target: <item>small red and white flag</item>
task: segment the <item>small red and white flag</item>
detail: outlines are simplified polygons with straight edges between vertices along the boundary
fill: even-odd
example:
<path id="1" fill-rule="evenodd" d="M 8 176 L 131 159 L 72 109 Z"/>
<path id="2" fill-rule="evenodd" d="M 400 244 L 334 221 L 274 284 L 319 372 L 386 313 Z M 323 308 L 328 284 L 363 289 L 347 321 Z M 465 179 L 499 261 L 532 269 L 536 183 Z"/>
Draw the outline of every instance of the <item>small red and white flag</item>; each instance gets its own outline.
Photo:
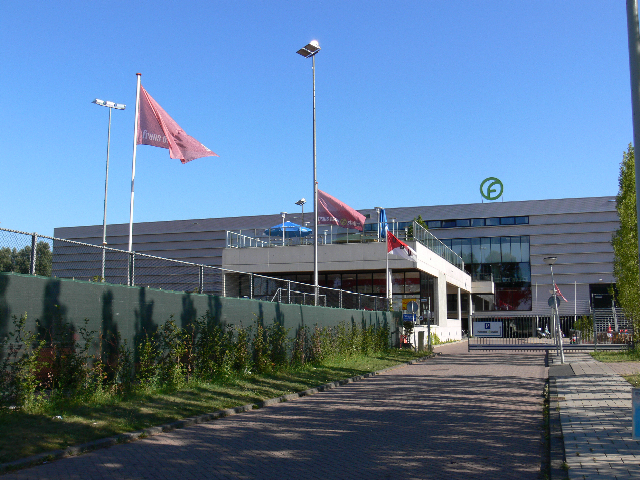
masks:
<path id="1" fill-rule="evenodd" d="M 171 158 L 180 159 L 183 164 L 195 159 L 208 156 L 219 156 L 197 140 L 186 133 L 147 92 L 144 87 L 140 86 L 140 107 L 138 123 L 138 137 L 135 142 L 139 145 L 149 145 L 169 149 Z"/>
<path id="2" fill-rule="evenodd" d="M 568 301 L 562 294 L 560 290 L 557 285 L 557 284 L 554 283 L 556 296 L 558 296 L 562 298 L 565 302 L 569 302 Z"/>
<path id="3" fill-rule="evenodd" d="M 396 238 L 391 232 L 387 231 L 387 249 L 388 253 L 398 255 L 408 260 L 417 262 L 417 256 L 416 252 L 405 243 Z"/>

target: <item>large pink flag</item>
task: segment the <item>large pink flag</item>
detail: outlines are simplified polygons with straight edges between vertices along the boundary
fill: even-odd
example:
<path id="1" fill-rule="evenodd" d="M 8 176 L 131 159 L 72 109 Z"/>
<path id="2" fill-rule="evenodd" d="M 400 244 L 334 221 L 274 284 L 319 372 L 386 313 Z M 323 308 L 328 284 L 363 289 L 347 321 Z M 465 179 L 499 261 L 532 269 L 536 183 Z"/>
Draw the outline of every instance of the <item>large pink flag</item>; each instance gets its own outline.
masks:
<path id="1" fill-rule="evenodd" d="M 189 135 L 173 120 L 147 92 L 144 87 L 140 86 L 140 106 L 137 145 L 149 145 L 169 149 L 171 158 L 180 160 L 184 164 L 194 159 L 209 156 L 219 156 Z"/>
<path id="2" fill-rule="evenodd" d="M 355 210 L 341 201 L 318 189 L 318 225 L 336 225 L 343 228 L 354 229 L 362 231 L 365 220 L 365 216 Z"/>

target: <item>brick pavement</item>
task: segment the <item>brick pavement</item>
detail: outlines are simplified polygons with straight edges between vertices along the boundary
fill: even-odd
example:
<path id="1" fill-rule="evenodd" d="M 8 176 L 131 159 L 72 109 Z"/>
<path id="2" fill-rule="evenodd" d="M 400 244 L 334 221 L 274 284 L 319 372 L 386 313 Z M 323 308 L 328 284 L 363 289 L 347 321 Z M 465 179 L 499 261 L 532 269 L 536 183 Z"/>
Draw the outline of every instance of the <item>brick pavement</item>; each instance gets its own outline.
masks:
<path id="1" fill-rule="evenodd" d="M 467 353 L 466 342 L 438 347 L 440 355 L 426 361 L 390 370 L 379 375 L 311 396 L 155 436 L 8 474 L 3 479 L 186 479 L 213 478 L 271 479 L 306 478 L 330 479 L 351 478 L 384 479 L 539 479 L 542 442 L 542 391 L 547 374 L 542 353 Z"/>
<path id="2" fill-rule="evenodd" d="M 631 385 L 618 375 L 637 373 L 640 369 L 640 362 L 612 363 L 600 363 L 585 353 L 565 353 L 565 364 L 570 365 L 571 369 L 554 378 L 559 399 L 561 421 L 564 438 L 566 460 L 569 466 L 569 479 L 625 479 L 640 478 L 640 441 L 632 439 Z M 550 354 L 551 362 L 557 364 L 560 359 Z"/>

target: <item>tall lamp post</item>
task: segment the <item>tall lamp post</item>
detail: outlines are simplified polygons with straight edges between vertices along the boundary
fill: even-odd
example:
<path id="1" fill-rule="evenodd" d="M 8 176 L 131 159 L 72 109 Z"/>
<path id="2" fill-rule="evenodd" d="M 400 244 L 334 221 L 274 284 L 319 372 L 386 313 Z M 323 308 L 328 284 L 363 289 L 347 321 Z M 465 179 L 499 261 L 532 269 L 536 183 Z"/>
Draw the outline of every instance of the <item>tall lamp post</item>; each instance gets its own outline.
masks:
<path id="1" fill-rule="evenodd" d="M 126 105 L 98 99 L 94 99 L 92 103 L 110 108 L 109 109 L 108 136 L 107 149 L 106 172 L 105 183 L 104 210 L 103 217 L 103 239 L 101 279 L 103 283 L 105 280 L 105 246 L 107 245 L 106 238 L 106 225 L 107 203 L 108 181 L 110 146 L 111 113 L 113 109 L 124 110 Z"/>
<path id="2" fill-rule="evenodd" d="M 304 225 L 304 204 L 306 203 L 306 199 L 305 198 L 301 198 L 301 199 L 294 203 L 297 205 L 301 206 L 302 210 L 302 217 L 301 224 Z"/>
<path id="3" fill-rule="evenodd" d="M 553 274 L 553 265 L 556 261 L 557 257 L 552 256 L 546 257 L 543 260 L 546 264 L 550 266 L 552 284 L 553 294 L 553 300 L 555 315 L 554 324 L 554 332 L 556 336 L 556 340 L 557 344 L 561 357 L 561 363 L 564 364 L 564 355 L 562 341 L 562 332 L 561 332 L 559 315 L 558 306 L 557 292 Z"/>
<path id="4" fill-rule="evenodd" d="M 288 212 L 281 212 L 282 220 L 282 242 L 283 248 L 285 245 L 285 217 L 287 213 Z"/>
<path id="5" fill-rule="evenodd" d="M 314 40 L 296 52 L 306 58 L 312 57 L 313 96 L 313 181 L 314 203 L 314 265 L 314 305 L 318 306 L 318 187 L 316 161 L 316 124 L 315 101 L 315 54 L 320 51 L 319 43 L 315 40 Z"/>

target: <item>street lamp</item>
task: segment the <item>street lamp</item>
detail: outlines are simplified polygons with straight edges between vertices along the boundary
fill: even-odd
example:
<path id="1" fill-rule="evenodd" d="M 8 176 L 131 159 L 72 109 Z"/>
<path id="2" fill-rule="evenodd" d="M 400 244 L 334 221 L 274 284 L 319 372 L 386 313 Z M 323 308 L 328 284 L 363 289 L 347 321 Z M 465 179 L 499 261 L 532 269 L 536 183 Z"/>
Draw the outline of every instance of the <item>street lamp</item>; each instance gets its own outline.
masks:
<path id="1" fill-rule="evenodd" d="M 113 109 L 124 110 L 126 105 L 98 99 L 94 99 L 92 103 L 110 108 L 109 109 L 108 136 L 107 149 L 106 172 L 105 183 L 104 210 L 103 219 L 103 239 L 102 246 L 103 244 L 101 278 L 104 283 L 105 280 L 105 251 L 104 247 L 107 245 L 106 238 L 106 222 L 107 202 L 108 180 L 110 145 L 111 113 Z"/>
<path id="2" fill-rule="evenodd" d="M 380 239 L 380 213 L 382 209 L 382 207 L 374 207 L 374 208 L 377 213 L 377 229 L 378 239 Z"/>
<path id="3" fill-rule="evenodd" d="M 302 218 L 301 222 L 304 226 L 304 204 L 306 203 L 306 199 L 305 198 L 301 198 L 301 199 L 294 203 L 297 205 L 301 206 L 302 210 Z"/>
<path id="4" fill-rule="evenodd" d="M 316 161 L 316 124 L 315 101 L 315 54 L 321 50 L 319 44 L 315 39 L 304 47 L 297 51 L 298 54 L 306 58 L 312 57 L 313 100 L 313 181 L 314 203 L 314 291 L 314 305 L 318 306 L 318 189 Z"/>
<path id="5" fill-rule="evenodd" d="M 282 220 L 282 236 L 283 246 L 285 246 L 285 217 L 287 213 L 288 212 L 281 212 Z"/>
<path id="6" fill-rule="evenodd" d="M 553 264 L 557 261 L 557 257 L 553 256 L 548 257 L 544 257 L 543 260 L 546 264 L 550 266 L 552 284 L 553 294 L 553 300 L 555 311 L 554 327 L 554 331 L 557 337 L 556 341 L 561 355 L 561 363 L 564 364 L 564 355 L 562 343 L 562 335 L 560 325 L 558 306 L 557 292 L 553 274 Z"/>

